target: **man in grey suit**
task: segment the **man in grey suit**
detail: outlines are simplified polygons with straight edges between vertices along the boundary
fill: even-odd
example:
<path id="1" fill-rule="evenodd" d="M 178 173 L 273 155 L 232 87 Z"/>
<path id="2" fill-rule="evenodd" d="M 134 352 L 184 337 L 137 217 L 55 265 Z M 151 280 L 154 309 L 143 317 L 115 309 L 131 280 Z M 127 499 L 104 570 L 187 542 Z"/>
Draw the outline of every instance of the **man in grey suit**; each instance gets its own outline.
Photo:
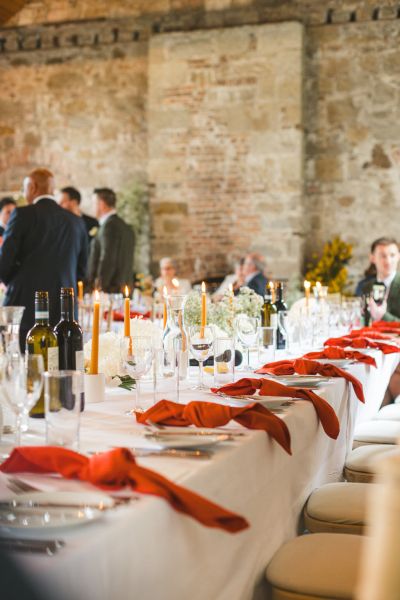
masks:
<path id="1" fill-rule="evenodd" d="M 93 191 L 96 208 L 96 213 L 100 227 L 95 237 L 91 243 L 88 270 L 88 284 L 92 287 L 97 287 L 107 293 L 115 293 L 122 292 L 125 284 L 132 288 L 133 282 L 133 261 L 135 240 L 133 230 L 117 215 L 116 206 L 117 199 L 115 192 L 108 188 L 98 188 Z"/>

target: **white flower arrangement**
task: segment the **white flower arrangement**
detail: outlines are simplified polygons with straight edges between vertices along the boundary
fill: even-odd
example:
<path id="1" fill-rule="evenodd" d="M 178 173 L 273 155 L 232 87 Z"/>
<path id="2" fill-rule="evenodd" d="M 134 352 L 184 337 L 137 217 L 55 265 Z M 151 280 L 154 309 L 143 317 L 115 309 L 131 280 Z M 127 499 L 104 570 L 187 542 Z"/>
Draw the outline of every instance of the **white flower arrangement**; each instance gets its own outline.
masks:
<path id="1" fill-rule="evenodd" d="M 228 289 L 221 300 L 216 303 L 207 302 L 207 318 L 209 325 L 215 325 L 225 333 L 232 334 L 234 317 L 240 314 L 245 314 L 250 317 L 259 317 L 263 302 L 263 298 L 248 287 L 242 287 L 239 291 L 238 295 L 232 297 Z M 201 325 L 201 298 L 200 294 L 196 292 L 192 292 L 186 300 L 184 313 L 186 326 L 197 325 Z"/>
<path id="2" fill-rule="evenodd" d="M 119 386 L 128 389 L 132 389 L 134 382 L 124 371 L 121 362 L 120 346 L 123 335 L 119 335 L 113 332 L 101 333 L 99 339 L 99 372 L 104 373 L 107 385 L 113 387 Z M 156 324 L 149 320 L 143 319 L 139 317 L 134 317 L 130 323 L 132 337 L 150 337 L 152 340 L 154 350 L 162 348 L 162 332 Z M 91 354 L 92 340 L 89 340 L 84 346 L 84 353 L 85 367 L 89 366 Z"/>

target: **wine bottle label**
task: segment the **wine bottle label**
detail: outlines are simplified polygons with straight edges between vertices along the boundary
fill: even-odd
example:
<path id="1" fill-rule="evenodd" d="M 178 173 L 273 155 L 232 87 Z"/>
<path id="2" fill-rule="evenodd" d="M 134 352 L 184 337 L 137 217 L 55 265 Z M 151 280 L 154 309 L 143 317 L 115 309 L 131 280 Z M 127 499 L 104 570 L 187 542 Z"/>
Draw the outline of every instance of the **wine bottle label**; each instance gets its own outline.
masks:
<path id="1" fill-rule="evenodd" d="M 42 320 L 49 319 L 49 312 L 47 311 L 35 311 L 35 320 Z"/>
<path id="2" fill-rule="evenodd" d="M 270 326 L 275 329 L 279 328 L 278 327 L 278 318 L 276 312 L 275 314 L 271 314 L 270 319 Z"/>
<path id="3" fill-rule="evenodd" d="M 59 351 L 58 347 L 49 347 L 47 350 L 47 356 L 48 370 L 49 372 L 56 371 L 58 370 L 59 366 Z"/>
<path id="4" fill-rule="evenodd" d="M 81 350 L 75 352 L 75 370 L 84 371 L 84 354 L 83 350 Z"/>

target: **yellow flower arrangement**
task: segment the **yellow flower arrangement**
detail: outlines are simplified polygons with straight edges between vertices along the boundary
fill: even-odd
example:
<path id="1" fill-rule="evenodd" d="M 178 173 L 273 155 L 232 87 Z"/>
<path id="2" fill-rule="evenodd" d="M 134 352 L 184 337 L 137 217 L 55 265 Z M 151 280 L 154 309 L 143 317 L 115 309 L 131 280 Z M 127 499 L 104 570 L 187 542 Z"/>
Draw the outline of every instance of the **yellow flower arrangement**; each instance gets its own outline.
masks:
<path id="1" fill-rule="evenodd" d="M 338 236 L 331 241 L 327 242 L 324 246 L 322 257 L 318 260 L 317 254 L 313 255 L 314 265 L 308 265 L 308 270 L 305 277 L 313 286 L 318 280 L 329 288 L 329 293 L 343 293 L 347 283 L 348 273 L 346 266 L 352 257 L 352 245 L 345 242 Z"/>

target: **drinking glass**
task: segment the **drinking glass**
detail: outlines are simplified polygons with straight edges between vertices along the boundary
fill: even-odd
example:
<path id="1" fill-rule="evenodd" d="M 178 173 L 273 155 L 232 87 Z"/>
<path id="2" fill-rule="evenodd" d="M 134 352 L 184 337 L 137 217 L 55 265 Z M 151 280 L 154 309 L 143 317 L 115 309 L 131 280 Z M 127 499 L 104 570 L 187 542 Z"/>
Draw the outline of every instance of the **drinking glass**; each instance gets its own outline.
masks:
<path id="1" fill-rule="evenodd" d="M 135 379 L 135 387 L 136 391 L 135 400 L 135 405 L 133 411 L 129 411 L 129 415 L 135 412 L 144 412 L 146 409 L 141 405 L 140 390 L 140 380 L 144 375 L 148 373 L 152 365 L 153 357 L 153 341 L 151 337 L 147 336 L 134 337 L 125 337 L 121 340 L 120 349 L 122 365 L 126 373 L 130 376 Z"/>
<path id="2" fill-rule="evenodd" d="M 214 383 L 217 387 L 234 381 L 235 353 L 235 343 L 233 337 L 218 337 L 220 336 L 214 338 Z"/>
<path id="3" fill-rule="evenodd" d="M 278 314 L 278 327 L 282 335 L 285 340 L 286 346 L 286 350 L 288 353 L 293 351 L 296 348 L 294 348 L 296 340 L 299 341 L 299 324 L 297 320 L 291 315 L 289 311 L 280 311 Z"/>
<path id="4" fill-rule="evenodd" d="M 48 372 L 44 373 L 45 393 L 44 391 L 45 407 L 46 431 L 46 444 L 67 447 L 74 449 L 79 449 L 80 414 L 83 403 L 84 385 L 84 375 L 82 371 L 65 370 Z"/>
<path id="5" fill-rule="evenodd" d="M 259 333 L 260 319 L 259 317 L 252 317 L 242 314 L 236 317 L 234 321 L 234 327 L 238 338 L 244 348 L 247 349 L 247 364 L 243 364 L 242 371 L 251 371 L 253 370 L 250 364 L 250 347 L 256 347 Z"/>
<path id="6" fill-rule="evenodd" d="M 30 410 L 35 404 L 39 398 L 43 387 L 43 373 L 44 369 L 43 356 L 27 354 L 24 358 L 16 354 L 7 357 L 3 370 L 3 392 L 6 400 L 16 416 L 16 444 L 18 447 L 21 443 L 22 427 L 23 418 L 27 418 Z"/>
<path id="7" fill-rule="evenodd" d="M 203 362 L 212 354 L 214 339 L 213 329 L 208 326 L 202 327 L 197 325 L 189 327 L 189 347 L 192 355 L 199 363 L 199 377 L 198 384 L 192 389 L 204 390 L 208 390 L 208 387 L 203 384 Z"/>

